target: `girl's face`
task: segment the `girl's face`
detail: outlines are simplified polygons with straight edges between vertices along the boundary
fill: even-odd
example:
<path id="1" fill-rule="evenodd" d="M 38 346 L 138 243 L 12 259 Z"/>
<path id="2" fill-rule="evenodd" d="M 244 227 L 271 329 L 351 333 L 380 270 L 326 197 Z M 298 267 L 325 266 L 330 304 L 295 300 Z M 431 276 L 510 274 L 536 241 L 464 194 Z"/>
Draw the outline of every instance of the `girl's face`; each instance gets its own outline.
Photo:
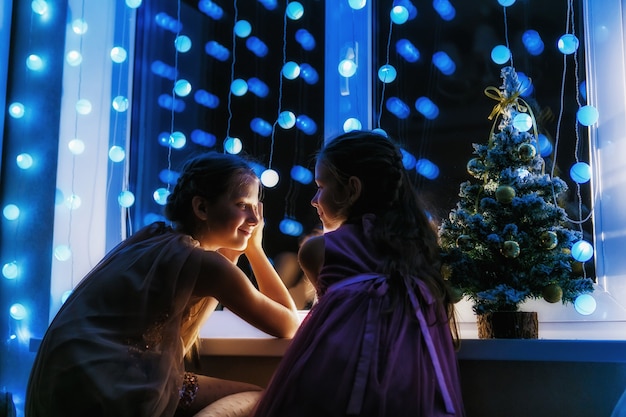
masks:
<path id="1" fill-rule="evenodd" d="M 227 248 L 235 250 L 244 250 L 255 228 L 259 223 L 258 211 L 259 199 L 259 184 L 258 179 L 246 175 L 242 175 L 234 179 L 236 185 L 231 191 L 222 196 L 215 202 L 207 205 L 205 226 L 209 230 L 204 235 L 201 243 L 204 248 L 214 250 L 221 248 Z"/>
<path id="2" fill-rule="evenodd" d="M 323 226 L 325 232 L 336 230 L 347 218 L 345 214 L 345 207 L 348 195 L 346 189 L 337 180 L 325 164 L 318 161 L 315 167 L 315 181 L 318 187 L 316 193 L 311 201 L 311 203 L 316 209 Z"/>

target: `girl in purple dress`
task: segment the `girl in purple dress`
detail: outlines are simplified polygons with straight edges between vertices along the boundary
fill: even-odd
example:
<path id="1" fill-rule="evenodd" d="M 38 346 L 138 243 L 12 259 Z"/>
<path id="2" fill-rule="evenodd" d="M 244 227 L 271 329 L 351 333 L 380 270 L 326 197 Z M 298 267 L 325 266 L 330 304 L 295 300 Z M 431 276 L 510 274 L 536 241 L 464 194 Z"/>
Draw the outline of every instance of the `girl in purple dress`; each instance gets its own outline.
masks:
<path id="1" fill-rule="evenodd" d="M 316 209 L 324 228 L 324 235 L 309 239 L 300 249 L 299 260 L 307 276 L 315 285 L 319 300 L 306 317 L 257 407 L 254 417 L 415 416 L 464 416 L 454 341 L 456 330 L 451 299 L 440 273 L 436 232 L 421 208 L 403 164 L 401 150 L 387 138 L 373 132 L 353 131 L 331 140 L 319 153 L 315 169 L 318 190 L 311 202 Z"/>

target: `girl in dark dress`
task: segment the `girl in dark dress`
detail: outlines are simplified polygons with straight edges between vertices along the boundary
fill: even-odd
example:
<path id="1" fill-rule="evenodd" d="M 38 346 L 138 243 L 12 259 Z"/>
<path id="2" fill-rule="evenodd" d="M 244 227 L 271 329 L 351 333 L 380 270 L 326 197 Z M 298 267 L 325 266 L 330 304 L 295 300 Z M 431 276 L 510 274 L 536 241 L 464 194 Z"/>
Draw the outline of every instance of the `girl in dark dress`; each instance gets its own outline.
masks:
<path id="1" fill-rule="evenodd" d="M 307 240 L 300 249 L 299 260 L 308 278 L 315 284 L 319 300 L 304 320 L 255 411 L 254 417 L 313 417 L 366 416 L 370 417 L 464 416 L 454 341 L 456 334 L 452 302 L 440 273 L 436 232 L 422 210 L 404 167 L 400 149 L 386 138 L 374 132 L 352 131 L 329 141 L 318 155 L 315 171 L 318 190 L 312 200 L 324 227 L 324 235 Z"/>

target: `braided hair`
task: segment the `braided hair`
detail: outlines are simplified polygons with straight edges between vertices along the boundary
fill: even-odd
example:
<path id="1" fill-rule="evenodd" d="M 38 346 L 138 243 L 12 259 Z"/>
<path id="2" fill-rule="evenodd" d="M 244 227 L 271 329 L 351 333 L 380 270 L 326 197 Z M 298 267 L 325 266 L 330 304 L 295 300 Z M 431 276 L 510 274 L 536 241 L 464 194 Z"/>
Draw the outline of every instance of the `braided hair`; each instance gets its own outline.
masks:
<path id="1" fill-rule="evenodd" d="M 172 193 L 168 196 L 165 208 L 165 216 L 173 223 L 176 230 L 192 235 L 196 225 L 192 207 L 192 200 L 194 196 L 200 196 L 212 203 L 225 194 L 240 186 L 248 178 L 252 177 L 257 178 L 256 174 L 244 158 L 239 156 L 214 152 L 208 152 L 196 156 L 185 163 Z"/>
<path id="2" fill-rule="evenodd" d="M 375 132 L 367 131 L 351 131 L 330 140 L 318 154 L 318 158 L 342 186 L 346 187 L 351 176 L 357 177 L 361 182 L 361 193 L 358 199 L 343 210 L 348 222 L 358 222 L 364 214 L 373 213 L 376 217 L 371 237 L 376 248 L 385 259 L 382 272 L 392 278 L 403 276 L 412 276 L 425 282 L 435 297 L 441 302 L 448 313 L 448 317 L 453 319 L 453 308 L 450 295 L 440 272 L 439 248 L 436 230 L 422 206 L 411 180 L 403 165 L 403 156 L 399 147 L 391 140 Z"/>

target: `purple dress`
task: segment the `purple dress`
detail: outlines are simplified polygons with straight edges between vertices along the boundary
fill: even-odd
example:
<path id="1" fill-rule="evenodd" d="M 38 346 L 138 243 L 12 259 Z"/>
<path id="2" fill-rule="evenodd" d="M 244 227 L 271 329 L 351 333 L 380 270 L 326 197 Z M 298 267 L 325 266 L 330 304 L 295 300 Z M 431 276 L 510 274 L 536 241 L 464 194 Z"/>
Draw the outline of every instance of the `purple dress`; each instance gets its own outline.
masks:
<path id="1" fill-rule="evenodd" d="M 268 386 L 253 416 L 258 417 L 314 417 L 357 416 L 402 417 L 464 416 L 458 372 L 458 365 L 445 312 L 438 308 L 425 284 L 404 278 L 402 290 L 409 293 L 412 306 L 391 308 L 390 286 L 385 277 L 377 272 L 381 261 L 370 246 L 361 225 L 345 224 L 335 231 L 325 234 L 325 262 L 318 280 L 319 301 L 313 308 L 302 324 Z M 420 299 L 424 309 L 418 308 Z M 364 220 L 366 230 L 370 223 Z"/>
<path id="2" fill-rule="evenodd" d="M 27 393 L 25 414 L 29 417 L 112 416 L 144 417 L 173 416 L 177 408 L 184 370 L 181 325 L 188 318 L 190 306 L 201 300 L 192 294 L 200 269 L 203 252 L 189 236 L 175 232 L 161 223 L 156 223 L 139 231 L 112 250 L 76 288 L 52 321 L 44 337 L 32 370 Z"/>

